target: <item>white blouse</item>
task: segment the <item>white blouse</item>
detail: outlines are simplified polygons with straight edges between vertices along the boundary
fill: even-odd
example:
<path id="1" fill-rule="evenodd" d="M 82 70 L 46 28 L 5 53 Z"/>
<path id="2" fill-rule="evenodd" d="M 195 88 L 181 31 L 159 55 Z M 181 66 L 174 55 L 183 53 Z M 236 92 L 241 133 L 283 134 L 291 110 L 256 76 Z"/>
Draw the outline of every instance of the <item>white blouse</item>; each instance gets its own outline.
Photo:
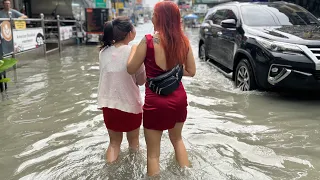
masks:
<path id="1" fill-rule="evenodd" d="M 100 76 L 98 90 L 98 108 L 100 109 L 104 107 L 116 109 L 126 112 L 131 113 L 137 114 L 142 112 L 142 105 L 143 105 L 138 85 L 143 85 L 146 79 L 145 68 L 143 64 L 136 74 L 132 75 L 128 74 L 127 69 L 127 63 L 131 50 L 131 46 L 127 45 L 123 45 L 118 47 L 112 46 L 107 48 L 100 51 L 99 58 Z"/>

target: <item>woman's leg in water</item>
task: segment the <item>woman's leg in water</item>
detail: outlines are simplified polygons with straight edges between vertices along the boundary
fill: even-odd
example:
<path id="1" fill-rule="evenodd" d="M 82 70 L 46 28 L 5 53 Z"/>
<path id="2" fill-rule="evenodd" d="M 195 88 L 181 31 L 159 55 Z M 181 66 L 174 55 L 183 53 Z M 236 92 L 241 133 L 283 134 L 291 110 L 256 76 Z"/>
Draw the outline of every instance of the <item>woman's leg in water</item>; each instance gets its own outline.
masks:
<path id="1" fill-rule="evenodd" d="M 152 130 L 144 128 L 144 133 L 147 146 L 147 172 L 148 176 L 154 176 L 159 174 L 160 172 L 160 166 L 159 162 L 160 154 L 160 147 L 161 137 L 163 132 L 161 131 Z"/>
<path id="2" fill-rule="evenodd" d="M 169 137 L 172 144 L 175 150 L 175 153 L 176 159 L 180 167 L 189 167 L 190 165 L 190 163 L 188 159 L 188 155 L 182 138 L 182 130 L 184 123 L 176 123 L 175 127 L 169 130 Z"/>
<path id="3" fill-rule="evenodd" d="M 106 159 L 108 163 L 114 162 L 118 157 L 120 152 L 120 148 L 123 137 L 123 133 L 121 132 L 116 132 L 112 130 L 108 129 L 108 130 L 110 141 L 106 154 Z"/>
<path id="4" fill-rule="evenodd" d="M 127 133 L 127 138 L 129 145 L 130 150 L 137 151 L 139 148 L 139 133 L 140 127 L 132 131 L 128 132 Z"/>

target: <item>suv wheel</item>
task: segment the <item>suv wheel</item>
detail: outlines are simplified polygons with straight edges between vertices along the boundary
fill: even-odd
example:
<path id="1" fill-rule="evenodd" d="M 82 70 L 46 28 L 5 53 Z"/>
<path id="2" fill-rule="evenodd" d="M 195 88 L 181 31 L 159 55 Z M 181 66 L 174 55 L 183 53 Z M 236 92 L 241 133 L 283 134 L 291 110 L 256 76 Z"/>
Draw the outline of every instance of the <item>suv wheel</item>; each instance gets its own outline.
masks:
<path id="1" fill-rule="evenodd" d="M 199 56 L 200 60 L 206 61 L 207 60 L 206 51 L 205 44 L 201 44 L 200 48 L 199 49 Z"/>
<path id="2" fill-rule="evenodd" d="M 236 87 L 243 91 L 248 91 L 253 90 L 256 88 L 255 79 L 253 73 L 253 71 L 249 62 L 247 59 L 242 59 L 237 66 L 236 71 L 235 77 L 235 81 Z"/>

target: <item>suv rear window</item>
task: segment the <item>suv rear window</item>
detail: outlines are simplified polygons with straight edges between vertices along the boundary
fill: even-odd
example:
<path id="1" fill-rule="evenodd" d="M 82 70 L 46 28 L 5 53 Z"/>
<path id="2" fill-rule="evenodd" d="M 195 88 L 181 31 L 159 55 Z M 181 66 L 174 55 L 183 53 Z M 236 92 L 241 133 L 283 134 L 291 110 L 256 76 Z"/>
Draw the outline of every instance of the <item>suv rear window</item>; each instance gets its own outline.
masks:
<path id="1" fill-rule="evenodd" d="M 313 24 L 320 25 L 320 22 L 309 12 L 303 9 L 298 6 L 291 4 L 284 4 L 270 3 L 272 4 L 256 5 L 245 5 L 241 6 L 241 13 L 243 17 L 244 24 L 251 26 L 269 26 L 290 25 L 309 25 Z"/>

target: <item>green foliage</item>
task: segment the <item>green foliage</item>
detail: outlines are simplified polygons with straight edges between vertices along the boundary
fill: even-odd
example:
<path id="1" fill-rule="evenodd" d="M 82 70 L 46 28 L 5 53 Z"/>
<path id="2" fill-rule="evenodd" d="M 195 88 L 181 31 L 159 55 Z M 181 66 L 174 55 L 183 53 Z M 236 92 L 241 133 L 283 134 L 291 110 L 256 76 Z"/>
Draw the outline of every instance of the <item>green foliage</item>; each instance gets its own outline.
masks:
<path id="1" fill-rule="evenodd" d="M 5 71 L 14 66 L 17 62 L 17 60 L 13 58 L 4 58 L 6 59 L 0 60 L 0 73 L 4 72 Z"/>
<path id="2" fill-rule="evenodd" d="M 4 79 L 0 79 L 0 83 L 7 83 L 11 81 L 11 79 L 9 78 L 2 78 Z"/>
<path id="3" fill-rule="evenodd" d="M 198 21 L 200 22 L 198 23 L 203 23 L 204 19 L 204 18 L 205 17 L 201 16 Z"/>

